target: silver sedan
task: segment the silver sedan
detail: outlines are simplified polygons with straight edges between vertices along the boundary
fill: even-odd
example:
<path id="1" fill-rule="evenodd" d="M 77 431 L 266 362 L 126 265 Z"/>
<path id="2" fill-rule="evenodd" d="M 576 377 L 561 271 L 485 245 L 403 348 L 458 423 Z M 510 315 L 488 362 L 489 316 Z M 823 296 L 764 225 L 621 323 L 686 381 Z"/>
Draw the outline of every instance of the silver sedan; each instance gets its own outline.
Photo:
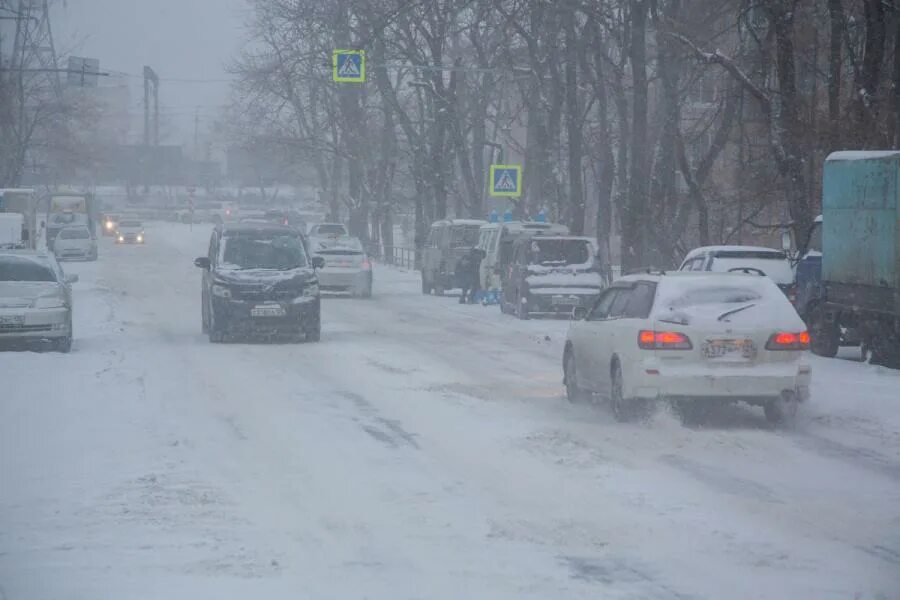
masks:
<path id="1" fill-rule="evenodd" d="M 368 258 L 359 239 L 353 237 L 346 236 L 334 238 L 310 237 L 310 251 L 314 254 L 323 258 L 326 265 L 317 271 L 321 291 L 347 292 L 354 296 L 366 298 L 371 297 L 373 284 L 372 264 Z"/>
<path id="2" fill-rule="evenodd" d="M 0 341 L 12 341 L 27 342 L 50 341 L 59 352 L 69 352 L 72 344 L 72 297 L 70 285 L 78 280 L 76 275 L 66 276 L 53 256 L 47 253 L 23 250 L 19 251 L 0 251 Z"/>

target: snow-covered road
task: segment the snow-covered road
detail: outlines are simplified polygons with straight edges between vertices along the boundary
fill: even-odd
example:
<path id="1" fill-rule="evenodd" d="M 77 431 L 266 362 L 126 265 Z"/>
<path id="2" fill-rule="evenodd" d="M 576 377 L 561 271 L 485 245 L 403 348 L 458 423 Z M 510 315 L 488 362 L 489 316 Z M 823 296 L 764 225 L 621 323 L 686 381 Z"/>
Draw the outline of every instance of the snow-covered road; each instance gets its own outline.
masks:
<path id="1" fill-rule="evenodd" d="M 71 355 L 0 351 L 0 600 L 208 598 L 421 599 L 636 598 L 900 598 L 900 373 L 845 360 L 814 360 L 813 398 L 793 431 L 771 430 L 758 411 L 734 406 L 718 411 L 703 429 L 686 429 L 663 410 L 648 423 L 618 425 L 603 407 L 567 405 L 559 379 L 565 321 L 517 321 L 492 308 L 458 305 L 453 298 L 421 297 L 416 274 L 379 267 L 374 300 L 326 298 L 320 344 L 210 344 L 200 332 L 199 273 L 191 261 L 206 251 L 209 229 L 157 223 L 147 229 L 148 245 L 115 247 L 104 238 L 99 262 L 65 266 L 82 278 L 75 288 L 77 342 Z"/>

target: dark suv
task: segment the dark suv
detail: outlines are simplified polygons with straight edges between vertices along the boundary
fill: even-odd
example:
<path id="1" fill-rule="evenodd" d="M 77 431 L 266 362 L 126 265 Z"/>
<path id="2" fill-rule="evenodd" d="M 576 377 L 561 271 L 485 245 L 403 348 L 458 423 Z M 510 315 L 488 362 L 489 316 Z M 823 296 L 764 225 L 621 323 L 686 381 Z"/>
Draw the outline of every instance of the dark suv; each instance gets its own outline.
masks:
<path id="1" fill-rule="evenodd" d="M 318 341 L 320 337 L 320 296 L 316 270 L 325 264 L 320 257 L 309 257 L 302 234 L 292 228 L 273 224 L 228 224 L 216 226 L 211 237 L 208 256 L 197 258 L 193 263 L 204 270 L 201 297 L 203 331 L 208 334 L 211 342 L 222 342 L 228 335 L 251 334 L 298 339 L 301 334 L 307 341 Z"/>

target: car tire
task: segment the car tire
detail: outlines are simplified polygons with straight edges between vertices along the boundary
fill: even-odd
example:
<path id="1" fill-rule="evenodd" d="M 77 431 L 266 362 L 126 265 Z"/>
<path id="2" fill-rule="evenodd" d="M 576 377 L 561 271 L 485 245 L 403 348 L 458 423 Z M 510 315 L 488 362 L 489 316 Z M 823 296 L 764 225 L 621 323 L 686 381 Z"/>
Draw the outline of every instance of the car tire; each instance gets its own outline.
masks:
<path id="1" fill-rule="evenodd" d="M 57 352 L 64 353 L 68 353 L 71 351 L 73 340 L 71 336 L 68 336 L 63 338 L 59 338 L 54 341 L 53 349 Z"/>
<path id="2" fill-rule="evenodd" d="M 615 419 L 619 422 L 626 422 L 632 419 L 632 411 L 628 405 L 628 401 L 624 396 L 624 383 L 620 363 L 616 360 L 611 368 L 610 385 L 610 405 Z"/>
<path id="3" fill-rule="evenodd" d="M 430 295 L 432 290 L 432 286 L 426 278 L 424 270 L 422 274 L 421 290 L 423 295 Z"/>
<path id="4" fill-rule="evenodd" d="M 778 425 L 792 422 L 796 415 L 798 407 L 798 401 L 794 398 L 789 399 L 781 398 L 775 398 L 765 403 L 763 407 L 765 416 L 768 422 L 774 425 Z"/>
<path id="5" fill-rule="evenodd" d="M 433 292 L 435 296 L 441 297 L 445 294 L 445 289 L 442 282 L 437 282 L 433 284 Z"/>
<path id="6" fill-rule="evenodd" d="M 517 294 L 517 300 L 516 304 L 515 313 L 518 319 L 523 320 L 530 320 L 530 313 L 527 304 L 522 302 L 523 298 L 521 294 Z"/>
<path id="7" fill-rule="evenodd" d="M 360 294 L 360 298 L 368 299 L 372 297 L 373 289 L 373 284 L 371 280 L 370 280 L 363 289 Z"/>
<path id="8" fill-rule="evenodd" d="M 205 307 L 205 302 L 202 302 L 201 309 L 201 334 L 208 334 L 208 329 L 209 331 L 206 313 L 207 311 Z"/>
<path id="9" fill-rule="evenodd" d="M 316 315 L 315 322 L 303 328 L 305 342 L 313 343 L 321 341 L 321 320 L 320 315 Z"/>
<path id="10" fill-rule="evenodd" d="M 577 380 L 576 365 L 574 351 L 570 349 L 566 351 L 564 361 L 564 374 L 567 400 L 571 403 L 580 403 L 586 401 L 589 395 L 584 389 L 578 386 Z"/>
<path id="11" fill-rule="evenodd" d="M 218 327 L 211 307 L 208 311 L 207 332 L 210 343 L 220 343 L 224 342 L 225 336 L 223 331 L 221 331 Z"/>
<path id="12" fill-rule="evenodd" d="M 703 423 L 707 414 L 709 406 L 707 403 L 697 399 L 678 399 L 673 402 L 672 407 L 683 425 L 688 426 L 699 425 Z"/>
<path id="13" fill-rule="evenodd" d="M 810 324 L 810 349 L 816 355 L 828 358 L 833 358 L 837 355 L 840 344 L 840 330 L 836 322 L 828 323 L 826 311 L 821 307 L 816 307 L 811 311 Z"/>

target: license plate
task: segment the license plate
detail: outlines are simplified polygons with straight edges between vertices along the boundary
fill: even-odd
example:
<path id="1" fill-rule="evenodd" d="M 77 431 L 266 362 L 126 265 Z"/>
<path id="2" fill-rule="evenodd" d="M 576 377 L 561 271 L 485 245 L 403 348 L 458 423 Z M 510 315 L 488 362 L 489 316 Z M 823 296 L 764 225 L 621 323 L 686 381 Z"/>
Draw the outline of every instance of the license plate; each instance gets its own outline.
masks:
<path id="1" fill-rule="evenodd" d="M 707 358 L 714 359 L 724 358 L 741 359 L 752 359 L 756 354 L 756 347 L 752 340 L 748 339 L 741 339 L 737 340 L 729 339 L 723 339 L 719 340 L 709 340 L 703 346 L 703 353 Z"/>
<path id="2" fill-rule="evenodd" d="M 24 316 L 18 315 L 0 315 L 0 325 L 24 325 Z"/>
<path id="3" fill-rule="evenodd" d="M 251 317 L 280 317 L 285 315 L 284 309 L 279 305 L 261 305 L 251 308 Z"/>
<path id="4" fill-rule="evenodd" d="M 551 300 L 552 305 L 561 305 L 572 306 L 581 304 L 579 298 L 573 297 L 558 296 L 554 296 Z"/>

